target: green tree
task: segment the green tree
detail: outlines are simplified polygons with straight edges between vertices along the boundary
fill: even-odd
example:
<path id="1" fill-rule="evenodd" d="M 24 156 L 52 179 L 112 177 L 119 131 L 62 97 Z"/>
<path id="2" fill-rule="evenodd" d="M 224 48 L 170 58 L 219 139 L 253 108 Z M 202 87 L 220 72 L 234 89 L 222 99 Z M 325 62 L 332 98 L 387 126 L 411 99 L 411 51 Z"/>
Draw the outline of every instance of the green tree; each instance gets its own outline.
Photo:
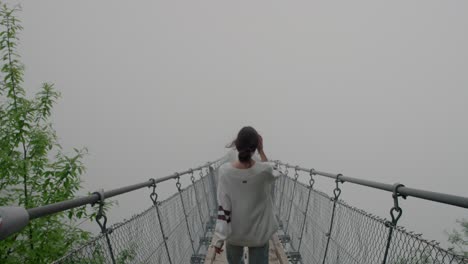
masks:
<path id="1" fill-rule="evenodd" d="M 461 220 L 457 220 L 457 223 L 461 224 L 460 225 L 462 230 L 461 231 L 457 230 L 453 230 L 452 232 L 448 234 L 449 238 L 448 241 L 453 245 L 455 250 L 458 254 L 463 255 L 468 258 L 468 220 L 464 219 Z"/>
<path id="2" fill-rule="evenodd" d="M 23 79 L 24 69 L 17 51 L 17 45 L 19 41 L 17 33 L 22 29 L 20 21 L 14 16 L 18 9 L 2 5 L 0 12 L 0 64 L 1 68 L 0 85 L 0 206 L 9 206 L 13 205 L 31 208 L 73 198 L 81 183 L 80 176 L 84 171 L 82 159 L 86 153 L 86 149 L 75 149 L 72 155 L 65 154 L 58 143 L 56 134 L 50 122 L 52 107 L 60 95 L 54 88 L 52 84 L 44 83 L 38 93 L 33 98 L 28 98 L 23 87 Z M 77 220 L 87 216 L 85 207 L 34 220 L 22 231 L 0 242 L 0 263 L 48 263 L 61 256 L 74 245 L 88 239 L 89 234 L 76 227 Z"/>

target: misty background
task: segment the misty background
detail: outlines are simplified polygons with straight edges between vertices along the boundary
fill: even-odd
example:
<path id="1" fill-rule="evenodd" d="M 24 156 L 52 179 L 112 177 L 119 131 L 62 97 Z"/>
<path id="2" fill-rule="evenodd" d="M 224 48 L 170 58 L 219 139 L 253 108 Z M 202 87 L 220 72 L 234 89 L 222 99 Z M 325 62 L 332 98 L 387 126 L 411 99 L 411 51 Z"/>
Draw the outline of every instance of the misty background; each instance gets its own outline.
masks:
<path id="1" fill-rule="evenodd" d="M 44 82 L 52 82 L 63 95 L 54 108 L 54 125 L 63 148 L 71 152 L 73 147 L 87 147 L 90 153 L 84 160 L 87 168 L 80 196 L 102 188 L 107 190 L 164 176 L 217 159 L 226 153 L 225 145 L 233 140 L 241 126 L 252 125 L 263 135 L 267 157 L 309 168 L 392 184 L 399 181 L 409 187 L 466 196 L 468 183 L 468 103 L 468 2 L 459 0 L 364 1 L 63 1 L 6 1 L 13 4 L 21 3 L 23 11 L 18 14 L 24 28 L 20 35 L 20 52 L 25 66 L 25 88 L 31 95 Z M 400 203 L 404 211 L 399 224 L 448 246 L 445 231 L 456 227 L 455 219 L 468 218 L 468 210 L 409 197 Z M 341 198 L 350 204 L 386 218 L 393 204 L 391 193 L 344 183 Z M 148 189 L 117 197 L 119 203 L 108 213 L 109 223 L 116 223 L 151 206 Z M 162 199 L 176 192 L 175 181 L 157 186 Z M 334 187 L 334 180 L 319 179 L 314 187 L 331 194 Z M 86 229 L 98 232 L 97 223 L 83 223 Z M 306 181 L 308 176 L 304 175 L 299 179 Z"/>

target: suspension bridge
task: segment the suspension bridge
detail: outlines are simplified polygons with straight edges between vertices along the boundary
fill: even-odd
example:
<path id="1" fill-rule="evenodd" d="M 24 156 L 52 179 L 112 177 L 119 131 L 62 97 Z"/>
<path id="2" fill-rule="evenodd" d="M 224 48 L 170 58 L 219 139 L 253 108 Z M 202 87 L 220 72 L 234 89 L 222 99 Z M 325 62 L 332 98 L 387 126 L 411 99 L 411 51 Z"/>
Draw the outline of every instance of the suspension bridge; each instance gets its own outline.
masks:
<path id="1" fill-rule="evenodd" d="M 270 241 L 270 263 L 337 264 L 468 264 L 468 258 L 443 248 L 436 241 L 429 241 L 397 224 L 404 210 L 399 205 L 399 200 L 408 196 L 424 199 L 453 206 L 468 208 L 468 198 L 406 187 L 401 184 L 388 184 L 355 178 L 292 165 L 278 161 L 273 161 L 276 172 L 282 175 L 275 183 L 272 192 L 275 212 L 280 228 Z M 104 192 L 100 191 L 88 196 L 35 208 L 0 207 L 0 240 L 5 238 L 23 229 L 29 221 L 59 212 L 89 204 L 97 204 L 99 208 L 96 220 L 100 227 L 101 233 L 84 244 L 72 250 L 53 263 L 60 264 L 83 263 L 115 264 L 127 263 L 168 264 L 191 263 L 227 263 L 224 255 L 215 254 L 211 243 L 213 239 L 218 207 L 216 199 L 217 168 L 226 161 L 222 159 L 194 168 L 164 177 Z M 389 221 L 348 204 L 339 198 L 344 181 L 392 193 L 393 205 L 390 209 Z M 152 203 L 151 207 L 125 221 L 108 227 L 104 209 L 105 199 L 149 187 L 147 198 Z M 176 192 L 165 200 L 158 200 L 158 183 L 175 180 Z M 332 195 L 313 188 L 316 177 L 327 177 L 334 181 L 334 189 Z M 190 177 L 191 185 L 182 186 L 181 177 Z M 298 180 L 300 174 L 305 174 L 309 181 L 304 183 Z"/>

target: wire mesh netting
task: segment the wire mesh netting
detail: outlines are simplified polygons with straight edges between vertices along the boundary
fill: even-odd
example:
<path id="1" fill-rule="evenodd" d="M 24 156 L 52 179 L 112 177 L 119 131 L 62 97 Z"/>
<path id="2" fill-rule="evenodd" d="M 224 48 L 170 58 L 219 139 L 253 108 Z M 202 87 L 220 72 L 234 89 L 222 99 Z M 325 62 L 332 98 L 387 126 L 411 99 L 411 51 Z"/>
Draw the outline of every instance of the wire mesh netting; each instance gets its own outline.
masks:
<path id="1" fill-rule="evenodd" d="M 393 230 L 386 264 L 468 264 L 468 259 L 453 252 L 442 248 L 434 242 L 425 240 L 419 235 L 407 231 L 401 227 L 392 228 L 388 221 L 351 206 L 340 200 L 336 201 L 326 194 L 298 181 L 297 173 L 292 177 L 285 171 L 272 187 L 272 193 L 275 211 L 283 232 L 289 236 L 289 241 L 283 245 L 286 252 L 299 252 L 302 264 L 380 264 L 383 260 L 390 230 Z M 199 240 L 212 232 L 208 227 L 217 211 L 216 193 L 217 179 L 217 171 L 206 170 L 206 176 L 202 171 L 200 179 L 165 200 L 124 222 L 114 225 L 109 232 L 95 237 L 86 244 L 73 250 L 55 263 L 97 263 L 112 263 L 112 254 L 116 263 L 173 263 L 190 263 L 192 256 L 205 253 L 208 246 Z M 296 262 L 291 258 L 291 262 Z"/>
<path id="2" fill-rule="evenodd" d="M 205 175 L 184 189 L 165 200 L 126 221 L 115 225 L 110 228 L 111 232 L 97 236 L 84 245 L 73 250 L 54 263 L 79 264 L 83 263 L 96 264 L 112 263 L 111 251 L 117 264 L 128 263 L 169 264 L 190 263 L 192 255 L 206 252 L 206 245 L 200 244 L 200 239 L 206 235 L 206 225 L 216 208 L 216 202 L 213 193 L 215 175 L 207 171 Z"/>
<path id="3" fill-rule="evenodd" d="M 340 200 L 336 201 L 335 215 L 333 219 L 332 229 L 330 237 L 328 235 L 332 217 L 334 199 L 322 192 L 310 188 L 306 185 L 283 173 L 275 186 L 276 195 L 274 202 L 283 231 L 289 235 L 290 239 L 289 243 L 284 244 L 286 251 L 293 252 L 299 251 L 302 263 L 309 264 L 377 264 L 382 263 L 389 233 L 391 227 L 386 220 L 370 214 L 360 209 L 351 206 Z M 407 231 L 401 227 L 396 227 L 393 232 L 386 264 L 468 264 L 468 258 L 458 255 L 452 251 L 441 248 L 438 244 L 425 240 L 419 235 Z M 310 199 L 308 205 L 307 202 L 310 190 Z M 327 247 L 328 236 L 330 240 Z"/>

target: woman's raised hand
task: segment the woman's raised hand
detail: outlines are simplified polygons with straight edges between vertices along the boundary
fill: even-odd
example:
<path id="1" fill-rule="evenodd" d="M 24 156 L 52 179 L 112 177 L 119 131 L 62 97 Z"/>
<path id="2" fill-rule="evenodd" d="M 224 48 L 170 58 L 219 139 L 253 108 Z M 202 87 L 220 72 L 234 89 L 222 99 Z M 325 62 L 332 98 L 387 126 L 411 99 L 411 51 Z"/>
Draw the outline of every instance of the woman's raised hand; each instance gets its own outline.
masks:
<path id="1" fill-rule="evenodd" d="M 263 150 L 263 139 L 261 135 L 259 133 L 258 136 L 258 144 L 257 148 L 258 152 L 262 152 Z"/>
<path id="2" fill-rule="evenodd" d="M 263 145 L 263 139 L 261 135 L 259 134 L 258 133 L 259 142 L 257 148 L 259 154 L 262 162 L 266 162 L 268 161 L 268 157 L 267 159 L 265 152 L 264 154 Z"/>

